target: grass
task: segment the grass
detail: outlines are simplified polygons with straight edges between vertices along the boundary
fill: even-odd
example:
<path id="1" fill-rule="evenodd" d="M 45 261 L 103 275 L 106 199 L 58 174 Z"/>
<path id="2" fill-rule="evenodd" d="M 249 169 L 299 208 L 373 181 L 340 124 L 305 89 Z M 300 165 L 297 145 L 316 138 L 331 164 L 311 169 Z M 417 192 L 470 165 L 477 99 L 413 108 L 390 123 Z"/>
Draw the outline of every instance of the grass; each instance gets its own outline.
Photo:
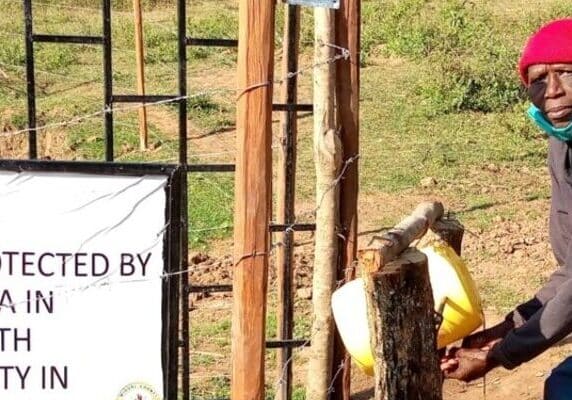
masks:
<path id="1" fill-rule="evenodd" d="M 206 400 L 215 400 L 226 399 L 230 398 L 230 378 L 226 377 L 213 377 L 208 379 L 205 386 L 199 387 L 192 387 L 191 392 L 191 396 L 194 398 L 198 398 Z"/>
<path id="2" fill-rule="evenodd" d="M 102 108 L 102 51 L 98 46 L 37 44 L 35 49 L 38 121 L 39 125 L 69 120 L 78 115 L 94 113 Z M 232 226 L 232 177 L 197 175 L 190 177 L 189 195 L 190 237 L 192 247 L 205 248 L 212 239 L 228 236 L 231 230 L 225 226 Z M 177 61 L 176 24 L 174 1 L 167 8 L 161 7 L 165 2 L 143 2 L 149 13 L 145 20 L 147 92 L 164 94 L 177 93 Z M 0 69 L 6 73 L 10 80 L 7 85 L 0 84 L 0 130 L 18 130 L 26 128 L 25 57 L 23 42 L 23 18 L 0 18 Z M 138 152 L 137 112 L 115 112 L 115 156 L 122 161 L 176 160 L 178 141 L 176 130 L 177 113 L 174 107 L 163 106 L 160 111 L 162 122 L 149 117 L 151 152 Z M 101 35 L 101 19 L 98 13 L 91 12 L 94 3 L 48 1 L 34 7 L 34 31 L 44 33 Z M 114 93 L 134 93 L 136 80 L 134 64 L 133 39 L 133 22 L 129 3 L 114 1 L 113 29 Z M 103 124 L 100 116 L 81 123 L 48 132 L 63 138 L 58 147 L 52 146 L 50 152 L 41 155 L 55 159 L 100 160 L 104 158 Z M 189 86 L 191 97 L 188 103 L 189 116 L 195 129 L 205 133 L 217 132 L 233 126 L 235 109 L 224 96 L 208 95 L 195 95 L 194 81 L 190 79 Z M 189 17 L 188 33 L 197 37 L 237 37 L 237 7 L 230 7 L 230 13 L 207 2 L 199 2 L 194 6 L 193 18 Z M 188 52 L 190 74 L 200 73 L 205 59 L 217 68 L 234 65 L 236 59 L 235 50 L 230 49 L 221 51 L 210 49 L 206 52 L 194 47 Z M 1 14 L 23 16 L 22 4 L 9 0 L 0 0 Z M 171 127 L 170 132 L 165 132 L 164 120 Z"/>
<path id="3" fill-rule="evenodd" d="M 214 399 L 227 398 L 230 390 L 230 381 L 226 378 L 230 371 L 230 351 L 231 325 L 230 298 L 226 301 L 216 301 L 219 307 L 213 310 L 197 308 L 191 315 L 191 366 L 196 379 L 192 380 L 192 395 L 197 396 L 202 399 Z M 265 356 L 267 372 L 266 399 L 274 399 L 277 377 L 276 356 L 278 349 L 268 349 Z M 275 310 L 276 306 L 276 296 L 270 293 L 266 323 L 266 332 L 267 340 L 272 340 L 276 338 L 277 323 Z M 294 338 L 308 338 L 310 334 L 311 322 L 307 313 L 296 313 L 294 323 Z M 302 384 L 304 377 L 297 376 L 294 383 L 293 394 L 293 400 L 303 400 L 305 396 L 305 390 Z M 294 349 L 294 365 L 299 366 L 305 361 L 305 355 L 301 349 Z M 299 300 L 296 305 L 297 309 L 309 309 L 310 305 L 308 300 Z"/>
<path id="4" fill-rule="evenodd" d="M 501 282 L 495 278 L 494 280 L 482 281 L 479 284 L 479 290 L 484 304 L 482 305 L 486 308 L 493 307 L 501 313 L 506 313 L 510 311 L 518 304 L 527 300 L 527 297 L 520 292 L 512 285 Z"/>
<path id="5" fill-rule="evenodd" d="M 400 201 L 408 197 L 434 196 L 444 198 L 470 230 L 485 231 L 495 227 L 497 218 L 524 218 L 509 207 L 517 200 L 521 205 L 550 197 L 545 170 L 546 140 L 525 118 L 526 102 L 514 67 L 525 37 L 545 20 L 571 14 L 572 8 L 565 0 L 532 0 L 531 7 L 524 9 L 517 1 L 405 0 L 378 1 L 363 0 L 362 52 L 360 196 Z M 189 162 L 233 162 L 234 143 L 236 50 L 192 48 L 188 49 L 189 67 Z M 59 122 L 102 110 L 102 51 L 98 46 L 38 44 L 36 50 L 38 124 Z M 192 250 L 206 250 L 232 235 L 234 182 L 231 174 L 194 173 L 189 176 L 189 239 Z M 0 77 L 0 132 L 26 128 L 26 85 L 21 2 L 0 0 L 0 69 L 8 78 Z M 146 75 L 148 94 L 178 93 L 175 1 L 145 0 Z M 136 111 L 115 112 L 115 156 L 122 161 L 176 161 L 178 148 L 177 109 L 171 105 L 149 108 L 150 150 L 139 151 Z M 41 138 L 42 155 L 57 159 L 104 159 L 103 121 L 100 116 L 76 124 L 48 130 Z M 34 7 L 36 33 L 50 33 L 100 35 L 102 18 L 91 0 L 67 1 L 45 0 Z M 135 94 L 136 81 L 131 0 L 114 0 L 113 25 L 114 90 L 118 94 Z M 192 37 L 237 38 L 238 21 L 237 1 L 225 0 L 214 1 L 200 0 L 188 5 L 187 33 Z M 313 203 L 315 174 L 312 156 L 312 117 L 299 119 L 297 178 L 297 201 L 305 205 Z M 227 353 L 230 345 L 230 320 L 226 315 L 218 320 L 195 321 L 192 330 L 193 347 L 198 349 L 213 345 Z M 504 311 L 523 298 L 525 293 L 511 286 L 511 276 L 507 272 L 505 284 L 489 276 L 477 275 L 486 305 Z M 193 396 L 208 399 L 228 398 L 229 382 L 225 376 L 206 379 L 205 383 L 193 388 Z M 301 66 L 311 65 L 313 36 L 312 10 L 302 9 Z M 24 139 L 5 146 L 0 138 L 0 157 L 23 156 Z M 311 75 L 300 75 L 301 102 L 311 102 Z M 309 317 L 296 315 L 296 338 L 307 337 L 310 327 Z M 283 8 L 278 6 L 275 44 L 278 62 L 282 40 Z M 362 209 L 368 221 L 385 226 L 395 222 L 395 215 L 370 215 Z M 221 361 L 208 355 L 195 356 L 196 367 L 215 368 Z M 269 311 L 267 330 L 269 337 L 276 332 L 276 316 Z M 476 251 L 475 259 L 492 261 L 496 257 L 486 249 Z M 419 186 L 425 177 L 433 177 L 438 185 L 425 189 Z M 532 208 L 527 218 L 538 221 L 544 217 Z M 302 386 L 294 391 L 296 400 L 305 398 Z M 540 282 L 526 281 L 527 291 Z M 310 308 L 308 303 L 299 303 L 296 310 Z M 491 163 L 500 173 L 487 170 Z M 401 206 L 399 215 L 409 212 Z"/>
<path id="6" fill-rule="evenodd" d="M 189 179 L 189 205 L 188 209 L 190 220 L 190 246 L 194 248 L 207 246 L 209 240 L 226 237 L 232 232 L 233 214 L 233 199 L 234 183 L 233 176 L 220 174 L 216 175 L 205 173 L 191 175 Z"/>

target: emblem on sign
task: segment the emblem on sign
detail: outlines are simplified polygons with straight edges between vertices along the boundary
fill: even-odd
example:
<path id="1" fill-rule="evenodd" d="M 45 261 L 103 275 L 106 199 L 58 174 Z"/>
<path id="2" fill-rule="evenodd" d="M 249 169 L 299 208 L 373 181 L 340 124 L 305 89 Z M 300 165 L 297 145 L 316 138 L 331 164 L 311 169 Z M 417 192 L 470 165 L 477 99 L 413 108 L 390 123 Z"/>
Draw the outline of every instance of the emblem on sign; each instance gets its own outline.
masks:
<path id="1" fill-rule="evenodd" d="M 122 388 L 117 399 L 118 400 L 162 400 L 162 397 L 158 394 L 151 385 L 144 383 L 131 383 Z"/>

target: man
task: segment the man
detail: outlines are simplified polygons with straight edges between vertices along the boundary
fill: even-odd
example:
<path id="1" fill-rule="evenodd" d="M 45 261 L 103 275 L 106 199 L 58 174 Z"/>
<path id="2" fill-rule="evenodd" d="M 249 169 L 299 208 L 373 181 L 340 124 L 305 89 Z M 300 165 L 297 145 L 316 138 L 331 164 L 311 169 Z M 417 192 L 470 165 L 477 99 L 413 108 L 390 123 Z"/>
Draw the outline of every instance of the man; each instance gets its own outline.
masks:
<path id="1" fill-rule="evenodd" d="M 505 321 L 491 328 L 465 338 L 461 349 L 453 349 L 447 357 L 443 359 L 441 367 L 446 377 L 469 381 L 479 378 L 497 366 L 512 369 L 540 354 L 572 332 L 572 19 L 564 19 L 551 22 L 539 29 L 527 42 L 519 63 L 520 76 L 527 89 L 532 104 L 528 113 L 535 123 L 549 135 L 549 149 L 548 160 L 552 190 L 550 220 L 550 239 L 553 251 L 560 267 L 532 299 L 520 305 L 506 317 Z M 545 383 L 544 400 L 572 399 L 572 356 L 555 368 Z"/>

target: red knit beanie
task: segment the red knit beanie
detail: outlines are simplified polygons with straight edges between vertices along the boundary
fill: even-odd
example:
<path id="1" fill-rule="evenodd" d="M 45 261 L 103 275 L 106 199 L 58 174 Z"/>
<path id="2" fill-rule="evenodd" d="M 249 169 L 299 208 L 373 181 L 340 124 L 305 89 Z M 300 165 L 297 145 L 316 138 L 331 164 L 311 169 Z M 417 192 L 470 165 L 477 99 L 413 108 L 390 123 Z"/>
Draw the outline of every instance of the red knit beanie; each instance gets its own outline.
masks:
<path id="1" fill-rule="evenodd" d="M 535 64 L 568 63 L 572 63 L 572 18 L 567 18 L 553 21 L 543 26 L 533 35 L 529 39 L 523 51 L 519 64 L 519 70 L 521 79 L 526 86 L 528 86 L 528 67 Z"/>

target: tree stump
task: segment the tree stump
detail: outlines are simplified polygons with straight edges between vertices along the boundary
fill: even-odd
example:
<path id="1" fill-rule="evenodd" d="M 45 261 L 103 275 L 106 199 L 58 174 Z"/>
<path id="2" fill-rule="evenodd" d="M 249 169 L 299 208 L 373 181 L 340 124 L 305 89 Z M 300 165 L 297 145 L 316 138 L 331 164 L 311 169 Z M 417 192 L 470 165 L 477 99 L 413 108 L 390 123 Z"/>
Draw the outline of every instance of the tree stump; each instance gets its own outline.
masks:
<path id="1" fill-rule="evenodd" d="M 417 249 L 409 248 L 396 260 L 387 264 L 378 272 L 366 274 L 366 286 L 371 337 L 375 361 L 375 400 L 442 400 L 442 382 L 438 354 L 436 348 L 436 337 L 434 305 L 428 272 L 427 257 Z M 379 262 L 381 257 L 369 253 L 364 259 L 365 264 Z"/>

